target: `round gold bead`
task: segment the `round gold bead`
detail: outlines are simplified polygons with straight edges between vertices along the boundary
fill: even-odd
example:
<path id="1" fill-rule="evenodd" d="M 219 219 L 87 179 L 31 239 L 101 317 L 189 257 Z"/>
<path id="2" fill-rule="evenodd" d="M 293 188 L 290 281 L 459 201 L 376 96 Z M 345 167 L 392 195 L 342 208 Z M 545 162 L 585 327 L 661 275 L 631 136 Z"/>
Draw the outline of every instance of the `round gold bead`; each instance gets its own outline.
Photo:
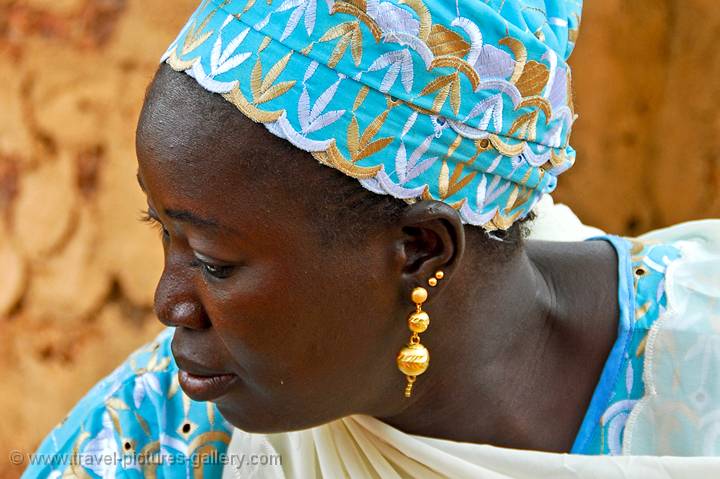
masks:
<path id="1" fill-rule="evenodd" d="M 397 364 L 400 371 L 404 374 L 410 376 L 416 376 L 425 372 L 429 365 L 429 351 L 421 344 L 411 344 L 402 348 L 398 354 L 397 359 Z"/>
<path id="2" fill-rule="evenodd" d="M 435 278 L 439 280 L 444 278 L 444 272 L 442 271 L 437 271 L 435 274 Z"/>
<path id="3" fill-rule="evenodd" d="M 411 314 L 408 318 L 408 326 L 410 330 L 417 333 L 421 333 L 427 330 L 430 320 L 429 315 L 424 311 L 419 311 Z"/>
<path id="4" fill-rule="evenodd" d="M 428 294 L 427 290 L 424 288 L 420 287 L 416 287 L 412 292 L 411 297 L 412 301 L 417 304 L 421 304 L 425 302 L 427 300 Z"/>
<path id="5" fill-rule="evenodd" d="M 436 286 L 438 282 L 436 278 L 430 278 L 429 280 L 428 278 L 428 283 L 431 287 L 435 287 Z"/>

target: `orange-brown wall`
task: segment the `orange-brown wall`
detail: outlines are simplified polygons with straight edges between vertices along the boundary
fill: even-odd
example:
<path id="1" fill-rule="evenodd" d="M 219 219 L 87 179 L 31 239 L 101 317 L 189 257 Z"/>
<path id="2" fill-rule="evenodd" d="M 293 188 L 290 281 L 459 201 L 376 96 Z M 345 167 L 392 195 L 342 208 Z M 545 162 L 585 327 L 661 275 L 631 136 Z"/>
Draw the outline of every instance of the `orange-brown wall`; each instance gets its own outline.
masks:
<path id="1" fill-rule="evenodd" d="M 720 51 L 717 47 L 717 39 L 720 34 L 720 10 L 715 0 L 597 0 L 585 2 L 585 11 L 578 46 L 572 59 L 576 96 L 576 108 L 580 115 L 573 132 L 573 143 L 578 151 L 576 166 L 560 179 L 556 199 L 570 205 L 584 221 L 623 234 L 638 234 L 648 230 L 687 220 L 720 215 Z"/>
<path id="2" fill-rule="evenodd" d="M 144 200 L 135 183 L 133 131 L 145 87 L 161 54 L 195 4 L 195 0 L 0 0 L 0 289 L 0 371 L 2 375 L 0 455 L 13 448 L 29 452 L 90 386 L 161 328 L 152 316 L 151 301 L 155 282 L 161 267 L 160 247 L 155 233 L 137 221 Z M 585 222 L 627 235 L 689 219 L 720 215 L 720 51 L 714 41 L 720 34 L 720 13 L 714 0 L 588 0 L 579 42 L 573 61 L 578 119 L 573 142 L 578 152 L 576 166 L 562 177 L 555 199 L 569 204 Z M 0 461 L 0 477 L 17 477 L 22 470 Z"/>

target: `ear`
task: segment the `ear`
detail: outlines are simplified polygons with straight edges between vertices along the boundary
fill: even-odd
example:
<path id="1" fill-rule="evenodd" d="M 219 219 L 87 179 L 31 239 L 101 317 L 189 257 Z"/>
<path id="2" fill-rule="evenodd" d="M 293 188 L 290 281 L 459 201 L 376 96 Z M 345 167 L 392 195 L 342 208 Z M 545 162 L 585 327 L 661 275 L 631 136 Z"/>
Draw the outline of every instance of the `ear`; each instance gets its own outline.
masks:
<path id="1" fill-rule="evenodd" d="M 434 276 L 437 271 L 443 271 L 444 277 L 434 289 L 438 288 L 451 277 L 464 253 L 465 245 L 465 231 L 460 217 L 456 210 L 445 203 L 437 201 L 420 201 L 408 207 L 400 219 L 400 225 L 402 233 L 402 278 L 409 292 L 416 287 L 421 286 L 429 290 L 428 279 Z"/>

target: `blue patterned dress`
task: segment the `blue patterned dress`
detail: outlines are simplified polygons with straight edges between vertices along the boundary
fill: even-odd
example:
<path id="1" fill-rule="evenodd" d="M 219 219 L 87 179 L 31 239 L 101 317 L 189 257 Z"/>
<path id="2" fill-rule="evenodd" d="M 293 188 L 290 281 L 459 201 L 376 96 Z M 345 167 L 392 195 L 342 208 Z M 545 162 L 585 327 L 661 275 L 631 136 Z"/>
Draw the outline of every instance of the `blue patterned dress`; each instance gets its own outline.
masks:
<path id="1" fill-rule="evenodd" d="M 233 428 L 219 413 L 213 404 L 191 401 L 178 386 L 177 366 L 171 355 L 170 345 L 173 329 L 166 329 L 152 342 L 131 355 L 128 360 L 91 390 L 41 444 L 34 463 L 26 471 L 23 477 L 88 477 L 92 478 L 139 477 L 175 478 L 186 477 L 221 477 Z M 572 450 L 576 454 L 620 454 L 625 421 L 633 406 L 644 394 L 642 375 L 645 342 L 650 328 L 665 307 L 664 274 L 668 264 L 681 256 L 679 250 L 671 244 L 653 244 L 610 236 L 594 238 L 609 241 L 616 249 L 619 262 L 619 298 L 620 314 L 617 339 L 607 361 Z"/>
<path id="2" fill-rule="evenodd" d="M 619 288 L 618 297 L 620 313 L 617 338 L 605 365 L 571 452 L 578 454 L 621 454 L 623 434 L 626 422 L 635 403 L 643 397 L 645 390 L 642 377 L 645 347 L 649 331 L 668 303 L 665 293 L 665 272 L 669 263 L 680 258 L 680 250 L 671 244 L 656 244 L 609 236 L 604 236 L 615 247 L 619 261 Z"/>

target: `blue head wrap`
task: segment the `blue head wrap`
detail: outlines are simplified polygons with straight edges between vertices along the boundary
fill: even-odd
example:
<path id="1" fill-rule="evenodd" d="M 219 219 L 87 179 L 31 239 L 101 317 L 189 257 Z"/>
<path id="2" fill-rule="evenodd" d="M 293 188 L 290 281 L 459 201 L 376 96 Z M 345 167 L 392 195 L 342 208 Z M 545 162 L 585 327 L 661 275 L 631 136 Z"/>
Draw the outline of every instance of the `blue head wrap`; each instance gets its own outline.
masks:
<path id="1" fill-rule="evenodd" d="M 455 207 L 465 223 L 483 226 L 487 230 L 505 229 L 528 214 L 541 196 L 554 190 L 557 176 L 574 164 L 574 150 L 567 144 L 575 115 L 572 104 L 570 70 L 566 61 L 574 45 L 580 18 L 581 0 L 266 0 L 204 0 L 162 58 L 175 69 L 191 75 L 203 88 L 222 95 L 253 121 L 261 122 L 274 134 L 311 153 L 317 160 L 358 179 L 367 190 L 404 199 L 437 199 Z"/>

